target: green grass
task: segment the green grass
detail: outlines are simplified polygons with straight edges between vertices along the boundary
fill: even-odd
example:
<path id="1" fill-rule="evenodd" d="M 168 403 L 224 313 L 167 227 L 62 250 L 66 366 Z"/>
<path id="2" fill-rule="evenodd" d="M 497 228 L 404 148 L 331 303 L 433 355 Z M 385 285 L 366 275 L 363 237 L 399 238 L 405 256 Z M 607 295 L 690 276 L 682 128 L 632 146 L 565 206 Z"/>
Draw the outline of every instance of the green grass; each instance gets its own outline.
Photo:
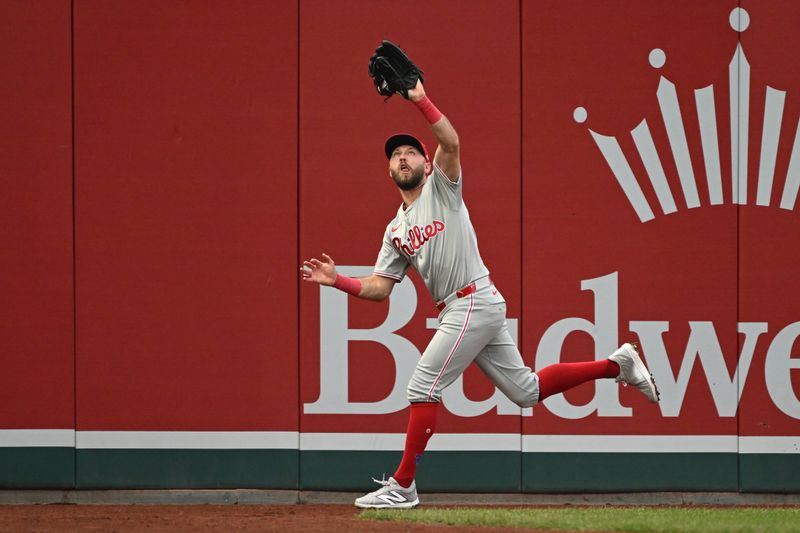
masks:
<path id="1" fill-rule="evenodd" d="M 800 532 L 800 508 L 768 508 L 646 507 L 529 507 L 525 508 L 428 508 L 408 510 L 366 510 L 359 515 L 361 519 L 417 522 L 426 524 L 523 528 L 582 531 L 706 533 L 749 533 L 753 532 L 774 533 Z"/>

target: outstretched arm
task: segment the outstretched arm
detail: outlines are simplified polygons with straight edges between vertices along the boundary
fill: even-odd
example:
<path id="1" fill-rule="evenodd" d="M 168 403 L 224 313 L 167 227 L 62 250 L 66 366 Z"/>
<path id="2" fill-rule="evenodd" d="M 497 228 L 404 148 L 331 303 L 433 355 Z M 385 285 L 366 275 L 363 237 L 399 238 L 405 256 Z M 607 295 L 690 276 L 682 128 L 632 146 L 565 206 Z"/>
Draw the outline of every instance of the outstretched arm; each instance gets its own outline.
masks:
<path id="1" fill-rule="evenodd" d="M 418 80 L 415 88 L 408 91 L 409 99 L 414 102 L 426 118 L 430 122 L 432 130 L 439 143 L 434 156 L 434 163 L 441 169 L 451 182 L 457 182 L 461 174 L 459 152 L 460 148 L 458 134 L 446 116 L 439 111 L 427 97 L 422 83 Z"/>
<path id="2" fill-rule="evenodd" d="M 390 294 L 396 282 L 391 279 L 373 274 L 367 277 L 353 278 L 337 274 L 334 261 L 327 254 L 323 253 L 322 260 L 315 258 L 305 261 L 300 270 L 303 280 L 337 288 L 360 298 L 375 301 L 385 300 Z"/>

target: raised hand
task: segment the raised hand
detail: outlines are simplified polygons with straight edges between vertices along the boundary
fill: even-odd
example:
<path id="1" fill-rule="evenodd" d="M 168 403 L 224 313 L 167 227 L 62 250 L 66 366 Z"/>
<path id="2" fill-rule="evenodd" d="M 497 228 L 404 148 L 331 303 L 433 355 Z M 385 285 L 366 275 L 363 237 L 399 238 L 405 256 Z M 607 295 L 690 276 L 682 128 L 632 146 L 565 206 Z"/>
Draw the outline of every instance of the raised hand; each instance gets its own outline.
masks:
<path id="1" fill-rule="evenodd" d="M 303 281 L 315 282 L 322 285 L 332 286 L 336 279 L 337 274 L 334 261 L 327 254 L 322 253 L 322 260 L 315 258 L 302 262 L 304 266 L 300 268 Z"/>
<path id="2" fill-rule="evenodd" d="M 426 95 L 422 82 L 418 79 L 414 88 L 408 90 L 409 99 L 413 102 L 421 101 Z"/>

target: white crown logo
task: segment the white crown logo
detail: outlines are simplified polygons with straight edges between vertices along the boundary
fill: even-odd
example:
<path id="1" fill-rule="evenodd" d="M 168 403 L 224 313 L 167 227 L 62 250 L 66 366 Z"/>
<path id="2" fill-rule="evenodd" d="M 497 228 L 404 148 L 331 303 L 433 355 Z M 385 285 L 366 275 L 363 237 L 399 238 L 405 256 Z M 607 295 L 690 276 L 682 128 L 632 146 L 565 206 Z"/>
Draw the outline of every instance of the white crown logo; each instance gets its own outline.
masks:
<path id="1" fill-rule="evenodd" d="M 747 204 L 747 176 L 750 76 L 750 67 L 740 41 L 729 65 L 729 88 L 731 147 L 731 203 L 742 205 Z M 675 85 L 662 75 L 656 94 L 682 191 L 688 208 L 700 207 L 696 178 L 690 156 Z M 766 93 L 756 199 L 756 206 L 770 206 L 777 153 L 786 92 L 767 86 Z M 710 205 L 724 204 L 713 84 L 694 91 Z M 616 138 L 588 130 L 610 167 L 629 202 L 642 223 L 652 220 L 655 216 Z M 630 132 L 664 215 L 674 213 L 677 208 L 646 120 L 642 121 Z M 800 185 L 800 123 L 798 123 L 780 204 L 781 208 L 791 211 L 794 207 Z M 732 9 L 729 20 L 732 28 L 740 33 L 746 30 L 750 22 L 749 14 L 743 8 Z M 667 60 L 663 50 L 656 48 L 649 53 L 649 61 L 652 68 L 661 69 Z M 577 123 L 584 123 L 588 117 L 586 109 L 578 106 L 572 116 Z"/>

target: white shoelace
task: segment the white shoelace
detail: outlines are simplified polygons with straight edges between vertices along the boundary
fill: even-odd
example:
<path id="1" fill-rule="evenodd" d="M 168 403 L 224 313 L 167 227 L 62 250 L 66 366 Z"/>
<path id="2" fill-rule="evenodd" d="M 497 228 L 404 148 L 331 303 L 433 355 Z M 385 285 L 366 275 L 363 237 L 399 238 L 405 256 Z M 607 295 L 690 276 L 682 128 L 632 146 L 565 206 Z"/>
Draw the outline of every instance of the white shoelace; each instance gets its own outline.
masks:
<path id="1" fill-rule="evenodd" d="M 371 479 L 376 483 L 379 484 L 385 487 L 389 486 L 391 483 L 391 481 L 386 479 L 385 477 L 385 473 L 384 473 L 381 480 L 378 480 L 374 478 Z M 379 490 L 374 492 L 378 492 L 382 489 L 377 489 Z"/>

